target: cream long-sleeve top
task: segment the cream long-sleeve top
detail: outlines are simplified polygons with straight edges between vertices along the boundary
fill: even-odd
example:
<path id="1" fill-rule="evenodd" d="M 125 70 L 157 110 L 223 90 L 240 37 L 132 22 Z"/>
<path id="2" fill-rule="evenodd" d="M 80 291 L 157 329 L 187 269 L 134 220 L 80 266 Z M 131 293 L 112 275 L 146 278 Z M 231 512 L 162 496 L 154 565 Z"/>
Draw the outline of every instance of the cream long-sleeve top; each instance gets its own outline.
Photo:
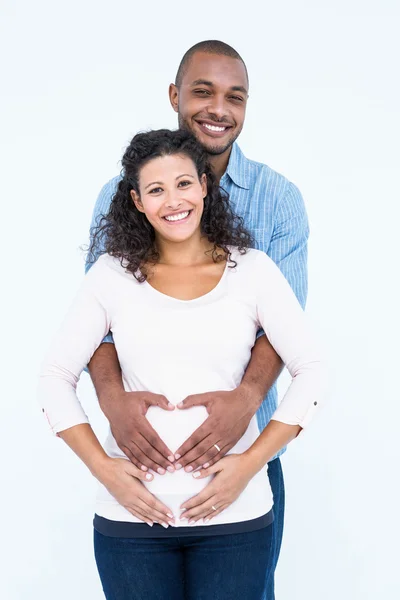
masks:
<path id="1" fill-rule="evenodd" d="M 173 298 L 158 291 L 148 282 L 140 283 L 121 264 L 119 260 L 106 254 L 101 256 L 86 276 L 61 328 L 55 338 L 41 369 L 39 387 L 39 400 L 54 433 L 89 421 L 76 394 L 79 377 L 107 333 L 112 332 L 122 371 L 126 391 L 147 391 L 164 395 L 175 405 L 191 394 L 236 388 L 242 380 L 259 328 L 263 329 L 272 345 L 285 364 L 292 378 L 290 385 L 272 418 L 287 424 L 307 427 L 322 400 L 325 376 L 319 348 L 312 334 L 305 315 L 288 283 L 272 260 L 263 252 L 251 249 L 243 255 L 235 248 L 231 248 L 236 267 L 228 262 L 217 286 L 208 293 L 198 298 L 186 301 Z M 236 523 L 258 518 L 272 510 L 273 500 L 265 465 L 251 480 L 237 500 L 213 520 L 213 524 Z M 173 453 L 208 416 L 204 406 L 168 412 L 151 406 L 146 417 Z M 203 490 L 210 478 L 197 480 L 183 469 L 161 476 L 156 474 L 154 480 L 144 485 L 179 516 L 181 503 Z M 136 523 L 141 523 L 114 499 L 105 487 L 100 485 L 94 512 L 109 520 Z M 242 453 L 250 447 L 261 433 L 254 415 L 245 433 L 229 453 Z M 104 447 L 109 456 L 126 458 L 109 431 Z"/>

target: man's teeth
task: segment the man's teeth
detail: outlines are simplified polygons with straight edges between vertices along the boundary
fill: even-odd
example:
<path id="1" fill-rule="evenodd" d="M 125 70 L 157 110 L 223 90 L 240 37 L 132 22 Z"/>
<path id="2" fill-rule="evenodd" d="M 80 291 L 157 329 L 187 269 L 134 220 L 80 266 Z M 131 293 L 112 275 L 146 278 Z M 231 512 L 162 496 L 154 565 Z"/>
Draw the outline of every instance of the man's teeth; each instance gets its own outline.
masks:
<path id="1" fill-rule="evenodd" d="M 176 221 L 181 220 L 187 217 L 188 216 L 190 211 L 185 211 L 187 212 L 183 212 L 176 215 L 171 215 L 163 217 L 168 221 Z"/>
<path id="2" fill-rule="evenodd" d="M 207 124 L 203 123 L 204 127 L 211 131 L 220 132 L 225 131 L 226 127 L 222 127 L 214 126 Z"/>

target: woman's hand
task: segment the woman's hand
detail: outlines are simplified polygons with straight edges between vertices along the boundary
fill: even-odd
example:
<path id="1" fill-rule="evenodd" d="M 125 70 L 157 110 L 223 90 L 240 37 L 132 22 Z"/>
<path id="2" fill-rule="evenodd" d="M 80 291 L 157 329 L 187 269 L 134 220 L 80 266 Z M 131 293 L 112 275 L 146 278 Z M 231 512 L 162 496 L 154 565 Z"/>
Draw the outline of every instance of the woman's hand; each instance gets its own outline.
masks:
<path id="1" fill-rule="evenodd" d="M 180 508 L 184 511 L 180 520 L 187 519 L 189 524 L 196 522 L 200 519 L 204 519 L 205 523 L 214 517 L 218 515 L 238 498 L 256 472 L 247 454 L 234 454 L 226 456 L 209 468 L 196 471 L 192 476 L 199 479 L 215 474 L 213 480 L 197 495 L 184 503 Z"/>
<path id="2" fill-rule="evenodd" d="M 153 477 L 152 473 L 144 472 L 139 469 L 126 459 L 115 459 L 109 458 L 101 469 L 101 473 L 96 475 L 99 480 L 108 490 L 113 497 L 127 510 L 134 516 L 152 526 L 154 522 L 158 522 L 166 528 L 170 525 L 174 525 L 174 520 L 172 511 L 147 490 L 141 481 L 151 481 Z"/>

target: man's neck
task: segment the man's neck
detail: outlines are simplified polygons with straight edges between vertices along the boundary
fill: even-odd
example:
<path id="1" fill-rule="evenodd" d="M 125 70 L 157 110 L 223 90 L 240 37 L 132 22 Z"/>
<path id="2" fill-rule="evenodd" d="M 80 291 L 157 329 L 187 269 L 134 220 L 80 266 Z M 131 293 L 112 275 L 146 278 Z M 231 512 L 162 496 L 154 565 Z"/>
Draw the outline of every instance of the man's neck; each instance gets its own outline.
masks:
<path id="1" fill-rule="evenodd" d="M 230 155 L 232 150 L 232 146 L 230 146 L 224 153 L 217 155 L 208 154 L 208 158 L 209 162 L 218 181 L 218 183 L 226 170 L 229 162 Z"/>

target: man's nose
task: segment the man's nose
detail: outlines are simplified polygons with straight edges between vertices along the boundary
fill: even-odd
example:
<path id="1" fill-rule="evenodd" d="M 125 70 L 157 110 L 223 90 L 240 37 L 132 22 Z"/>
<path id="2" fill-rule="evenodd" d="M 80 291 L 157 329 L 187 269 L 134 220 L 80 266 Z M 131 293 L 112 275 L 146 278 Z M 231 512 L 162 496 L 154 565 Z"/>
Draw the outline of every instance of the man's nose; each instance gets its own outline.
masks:
<path id="1" fill-rule="evenodd" d="M 210 99 L 210 102 L 207 108 L 209 114 L 213 116 L 218 120 L 221 120 L 227 116 L 227 110 L 225 100 L 225 98 L 221 96 L 216 95 Z"/>

